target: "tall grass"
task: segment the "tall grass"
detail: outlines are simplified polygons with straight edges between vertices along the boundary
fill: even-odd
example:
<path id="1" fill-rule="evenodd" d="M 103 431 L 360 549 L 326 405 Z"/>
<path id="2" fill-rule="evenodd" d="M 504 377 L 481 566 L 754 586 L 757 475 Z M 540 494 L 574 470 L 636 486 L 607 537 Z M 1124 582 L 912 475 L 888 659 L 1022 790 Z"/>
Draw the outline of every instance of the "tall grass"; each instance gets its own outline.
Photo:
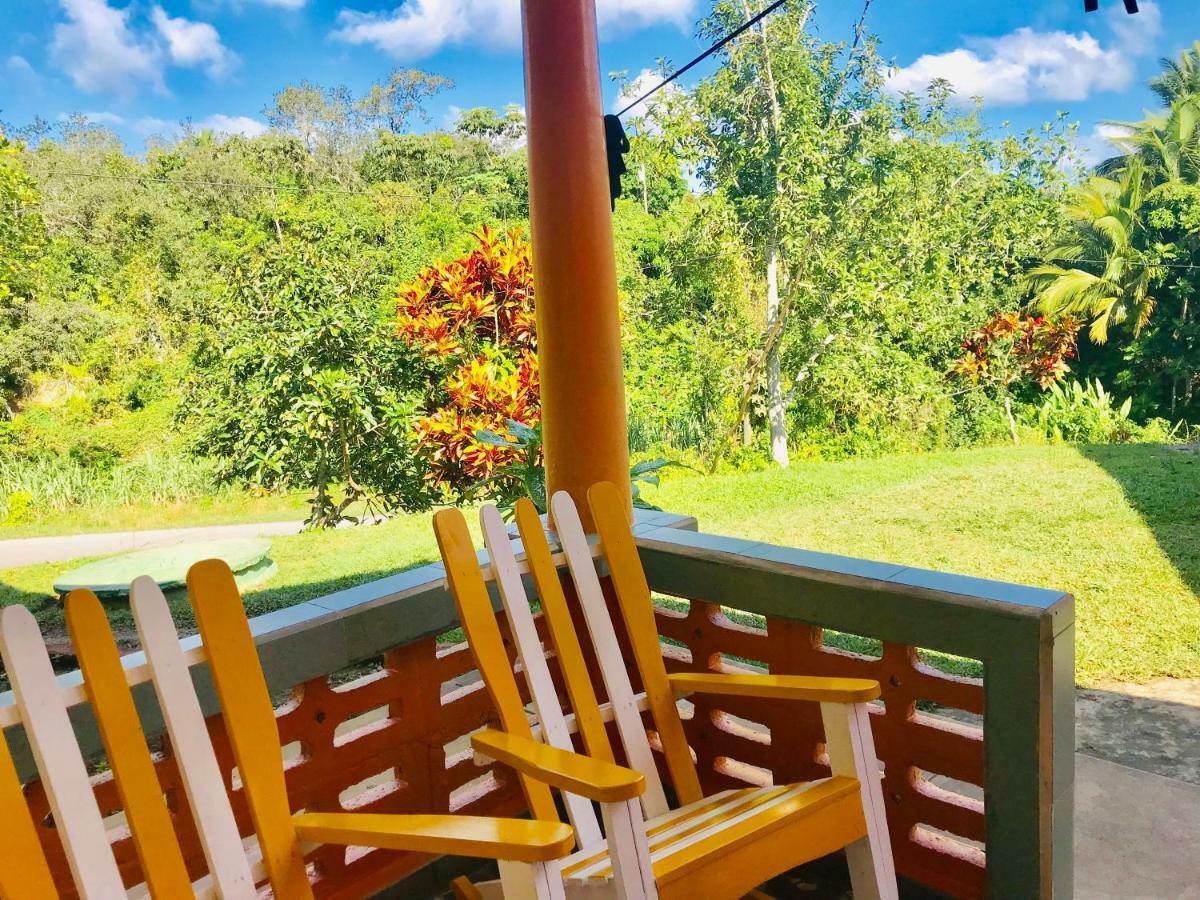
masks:
<path id="1" fill-rule="evenodd" d="M 20 510 L 47 510 L 60 511 L 82 507 L 116 507 L 138 502 L 165 503 L 182 501 L 219 492 L 213 463 L 179 453 L 151 451 L 131 461 L 119 463 L 109 468 L 89 467 L 69 457 L 59 456 L 25 460 L 0 461 L 0 522 L 20 517 Z"/>

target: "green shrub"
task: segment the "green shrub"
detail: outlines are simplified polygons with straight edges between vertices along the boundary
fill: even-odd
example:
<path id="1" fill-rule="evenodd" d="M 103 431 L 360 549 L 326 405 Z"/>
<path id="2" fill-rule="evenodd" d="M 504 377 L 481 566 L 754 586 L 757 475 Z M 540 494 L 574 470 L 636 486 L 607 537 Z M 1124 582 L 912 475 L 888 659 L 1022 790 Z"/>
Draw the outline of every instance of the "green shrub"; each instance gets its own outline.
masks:
<path id="1" fill-rule="evenodd" d="M 1096 444 L 1129 442 L 1139 439 L 1143 430 L 1129 416 L 1133 398 L 1127 398 L 1119 407 L 1098 379 L 1090 382 L 1071 381 L 1053 384 L 1048 389 L 1041 404 L 1021 411 L 1023 423 L 1050 440 L 1075 444 Z"/>

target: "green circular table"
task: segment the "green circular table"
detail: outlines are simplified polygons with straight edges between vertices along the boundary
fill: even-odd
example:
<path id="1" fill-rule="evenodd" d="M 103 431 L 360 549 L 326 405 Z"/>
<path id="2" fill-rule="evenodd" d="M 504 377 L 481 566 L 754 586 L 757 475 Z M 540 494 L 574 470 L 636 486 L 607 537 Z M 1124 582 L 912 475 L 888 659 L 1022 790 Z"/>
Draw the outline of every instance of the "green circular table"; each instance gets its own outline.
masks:
<path id="1" fill-rule="evenodd" d="M 54 584 L 54 589 L 61 597 L 78 587 L 90 589 L 102 599 L 121 599 L 127 597 L 130 584 L 137 576 L 150 576 L 165 591 L 185 589 L 188 568 L 198 561 L 215 558 L 224 560 L 235 574 L 239 587 L 244 590 L 260 585 L 276 573 L 278 567 L 267 557 L 272 543 L 267 538 L 251 538 L 185 543 L 163 548 L 140 550 L 91 562 L 63 574 Z"/>

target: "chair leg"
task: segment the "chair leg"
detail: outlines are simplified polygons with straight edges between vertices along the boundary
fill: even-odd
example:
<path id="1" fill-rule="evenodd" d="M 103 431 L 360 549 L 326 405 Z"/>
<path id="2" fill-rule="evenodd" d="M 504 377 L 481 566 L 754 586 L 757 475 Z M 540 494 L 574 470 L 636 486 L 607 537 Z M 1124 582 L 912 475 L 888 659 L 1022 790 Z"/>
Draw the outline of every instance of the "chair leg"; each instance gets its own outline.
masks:
<path id="1" fill-rule="evenodd" d="M 651 866 L 650 854 L 643 816 L 639 801 L 635 799 L 627 801 L 601 804 L 601 808 L 613 871 L 613 880 L 617 897 L 621 900 L 656 900 L 658 894 Z"/>
<path id="2" fill-rule="evenodd" d="M 827 748 L 833 774 L 858 777 L 868 835 L 845 847 L 855 900 L 898 900 L 898 891 L 881 784 L 867 704 L 822 703 L 821 708 Z"/>
<path id="3" fill-rule="evenodd" d="M 556 861 L 544 863 L 525 863 L 509 861 L 499 861 L 500 879 L 505 900 L 565 900 L 565 890 L 560 869 L 560 864 Z"/>

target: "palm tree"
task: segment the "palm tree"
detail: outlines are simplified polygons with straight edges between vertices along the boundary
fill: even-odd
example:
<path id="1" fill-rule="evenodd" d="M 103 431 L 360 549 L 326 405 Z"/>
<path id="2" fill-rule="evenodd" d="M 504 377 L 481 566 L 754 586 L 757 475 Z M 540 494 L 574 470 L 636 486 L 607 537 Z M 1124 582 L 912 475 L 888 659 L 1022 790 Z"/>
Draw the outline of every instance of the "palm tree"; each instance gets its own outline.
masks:
<path id="1" fill-rule="evenodd" d="M 1109 139 L 1124 151 L 1122 155 L 1106 160 L 1097 167 L 1097 174 L 1106 177 L 1114 176 L 1123 170 L 1132 158 L 1138 158 L 1144 163 L 1147 175 L 1155 185 L 1175 183 L 1197 184 L 1200 180 L 1200 93 L 1183 96 L 1175 99 L 1164 113 L 1151 115 L 1138 123 L 1106 122 L 1124 129 L 1126 133 Z"/>
<path id="2" fill-rule="evenodd" d="M 1065 211 L 1071 225 L 1061 245 L 1050 250 L 1046 263 L 1028 272 L 1027 283 L 1041 312 L 1052 315 L 1069 313 L 1091 318 L 1089 334 L 1094 343 L 1105 343 L 1110 326 L 1128 324 L 1136 336 L 1149 319 L 1156 302 L 1151 290 L 1163 272 L 1156 255 L 1147 245 L 1146 232 L 1141 223 L 1141 209 L 1145 198 L 1146 168 L 1141 158 L 1129 158 L 1118 180 L 1095 176 L 1073 191 Z"/>
<path id="3" fill-rule="evenodd" d="M 1190 49 L 1185 49 L 1177 62 L 1166 58 L 1161 58 L 1162 73 L 1149 82 L 1151 88 L 1164 104 L 1170 106 L 1179 99 L 1200 94 L 1200 41 L 1195 41 Z"/>

